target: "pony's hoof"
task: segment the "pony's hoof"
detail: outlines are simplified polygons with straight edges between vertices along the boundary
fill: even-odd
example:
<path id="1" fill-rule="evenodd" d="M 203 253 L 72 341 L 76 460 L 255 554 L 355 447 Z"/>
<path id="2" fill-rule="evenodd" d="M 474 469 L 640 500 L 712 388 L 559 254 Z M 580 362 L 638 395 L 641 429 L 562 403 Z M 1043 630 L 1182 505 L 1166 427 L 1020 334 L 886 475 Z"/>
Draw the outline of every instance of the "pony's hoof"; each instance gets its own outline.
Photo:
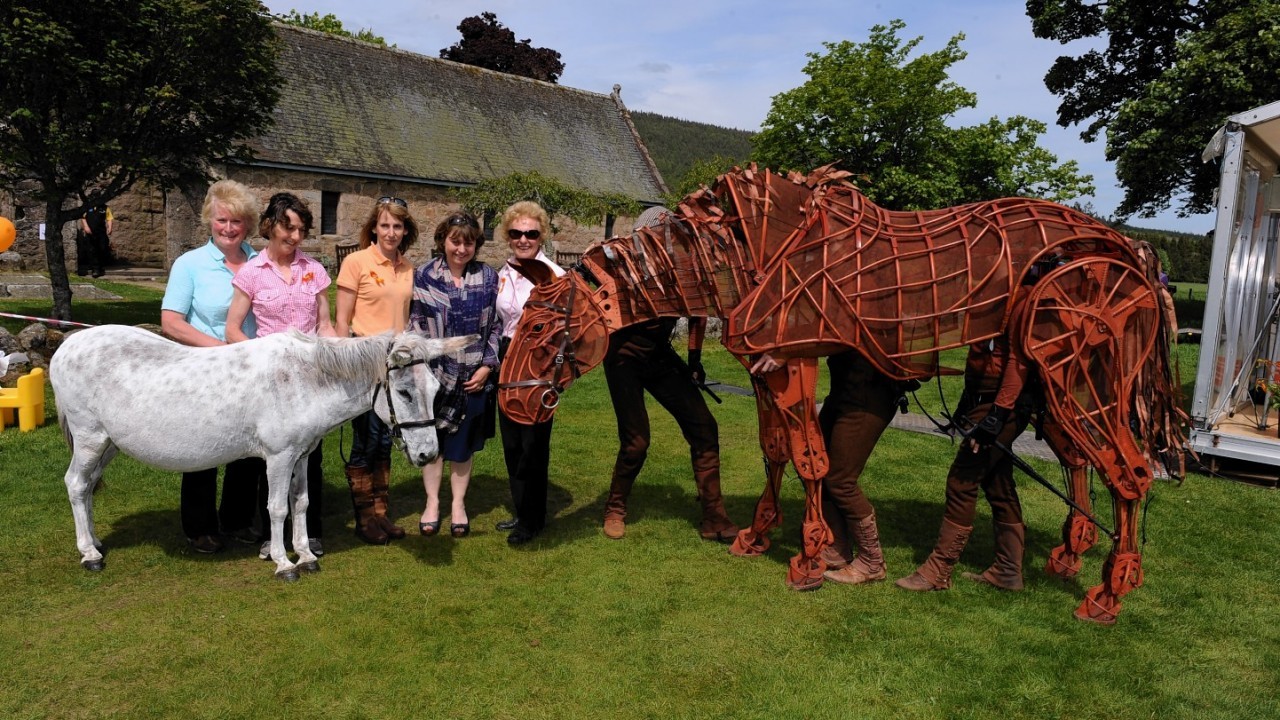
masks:
<path id="1" fill-rule="evenodd" d="M 105 561 L 100 558 L 95 560 L 82 560 L 81 564 L 84 569 L 91 572 L 99 572 L 103 570 L 105 566 Z"/>
<path id="2" fill-rule="evenodd" d="M 285 582 L 294 582 L 299 580 L 299 574 L 295 568 L 289 568 L 284 570 L 277 570 L 275 573 L 275 578 Z"/>
<path id="3" fill-rule="evenodd" d="M 321 568 L 318 561 L 312 560 L 314 561 L 302 562 L 295 565 L 296 570 L 307 573 L 319 573 Z"/>

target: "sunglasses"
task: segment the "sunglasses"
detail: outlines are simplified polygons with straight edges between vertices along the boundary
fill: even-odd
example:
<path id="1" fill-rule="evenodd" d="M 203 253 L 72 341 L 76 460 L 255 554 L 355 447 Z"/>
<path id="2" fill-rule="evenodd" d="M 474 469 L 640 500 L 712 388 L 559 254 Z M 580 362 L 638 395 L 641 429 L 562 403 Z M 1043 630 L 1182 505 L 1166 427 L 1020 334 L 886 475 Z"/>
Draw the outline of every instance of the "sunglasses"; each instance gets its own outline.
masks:
<path id="1" fill-rule="evenodd" d="M 450 226 L 467 226 L 478 227 L 478 222 L 469 216 L 459 215 L 448 220 L 447 225 Z"/>
<path id="2" fill-rule="evenodd" d="M 393 203 L 394 204 L 407 209 L 407 202 L 401 198 L 389 196 L 384 196 L 377 199 L 377 204 Z"/>
<path id="3" fill-rule="evenodd" d="M 522 236 L 532 240 L 538 240 L 541 235 L 541 231 L 536 229 L 526 231 L 510 228 L 507 232 L 508 238 L 511 240 L 516 240 L 522 237 Z"/>

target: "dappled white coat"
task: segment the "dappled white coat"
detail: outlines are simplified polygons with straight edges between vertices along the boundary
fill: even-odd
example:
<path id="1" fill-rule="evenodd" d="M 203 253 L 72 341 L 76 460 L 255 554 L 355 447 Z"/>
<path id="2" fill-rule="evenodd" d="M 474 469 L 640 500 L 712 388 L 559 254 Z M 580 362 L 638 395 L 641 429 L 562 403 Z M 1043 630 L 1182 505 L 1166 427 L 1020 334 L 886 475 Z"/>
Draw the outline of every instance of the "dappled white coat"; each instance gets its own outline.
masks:
<path id="1" fill-rule="evenodd" d="M 290 332 L 215 348 L 186 347 L 138 327 L 103 326 L 70 334 L 54 356 L 49 369 L 61 426 L 73 453 L 65 478 L 75 521 L 82 566 L 102 570 L 101 542 L 93 533 L 92 492 L 117 449 L 153 467 L 182 472 L 201 470 L 246 457 L 263 457 L 267 465 L 272 556 L 280 578 L 295 579 L 298 573 L 284 552 L 283 525 L 290 495 L 295 519 L 293 545 L 299 555 L 297 569 L 312 571 L 319 567 L 306 539 L 306 457 L 330 430 L 371 407 L 389 427 L 401 426 L 407 456 L 417 467 L 427 464 L 439 453 L 433 418 L 433 400 L 440 385 L 424 361 L 465 348 L 474 336 L 433 340 L 412 333 L 346 339 L 318 338 Z"/>

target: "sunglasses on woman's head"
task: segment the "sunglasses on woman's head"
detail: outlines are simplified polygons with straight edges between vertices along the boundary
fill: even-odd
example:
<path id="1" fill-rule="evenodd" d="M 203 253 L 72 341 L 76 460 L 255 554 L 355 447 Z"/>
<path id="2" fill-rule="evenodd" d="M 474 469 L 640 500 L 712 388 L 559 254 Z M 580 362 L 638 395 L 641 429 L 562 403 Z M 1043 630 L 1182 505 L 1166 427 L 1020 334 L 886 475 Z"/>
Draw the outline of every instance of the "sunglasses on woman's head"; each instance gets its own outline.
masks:
<path id="1" fill-rule="evenodd" d="M 472 218 L 467 216 L 455 216 L 448 220 L 447 225 L 452 226 L 473 226 L 478 227 L 478 222 Z"/>
<path id="2" fill-rule="evenodd" d="M 401 198 L 389 196 L 383 196 L 378 199 L 377 204 L 393 203 L 407 209 L 407 202 Z"/>
<path id="3" fill-rule="evenodd" d="M 541 234 L 540 230 L 536 229 L 524 231 L 512 228 L 507 231 L 508 238 L 511 240 L 516 240 L 522 237 L 526 237 L 532 240 L 538 240 Z"/>

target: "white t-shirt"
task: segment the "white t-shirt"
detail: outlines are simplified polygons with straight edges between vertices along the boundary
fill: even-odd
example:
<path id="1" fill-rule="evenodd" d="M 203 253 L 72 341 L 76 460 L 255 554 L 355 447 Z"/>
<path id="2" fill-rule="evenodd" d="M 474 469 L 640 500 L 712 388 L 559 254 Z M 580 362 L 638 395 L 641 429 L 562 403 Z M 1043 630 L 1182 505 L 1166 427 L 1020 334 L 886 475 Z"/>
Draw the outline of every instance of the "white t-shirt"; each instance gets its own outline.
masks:
<path id="1" fill-rule="evenodd" d="M 512 337 L 522 314 L 523 308 L 535 286 L 533 282 L 517 271 L 509 263 L 505 263 L 498 272 L 499 286 L 497 297 L 497 309 L 502 326 L 502 337 Z M 534 259 L 544 264 L 552 270 L 557 278 L 565 273 L 564 269 L 549 259 L 541 250 L 540 251 Z"/>

